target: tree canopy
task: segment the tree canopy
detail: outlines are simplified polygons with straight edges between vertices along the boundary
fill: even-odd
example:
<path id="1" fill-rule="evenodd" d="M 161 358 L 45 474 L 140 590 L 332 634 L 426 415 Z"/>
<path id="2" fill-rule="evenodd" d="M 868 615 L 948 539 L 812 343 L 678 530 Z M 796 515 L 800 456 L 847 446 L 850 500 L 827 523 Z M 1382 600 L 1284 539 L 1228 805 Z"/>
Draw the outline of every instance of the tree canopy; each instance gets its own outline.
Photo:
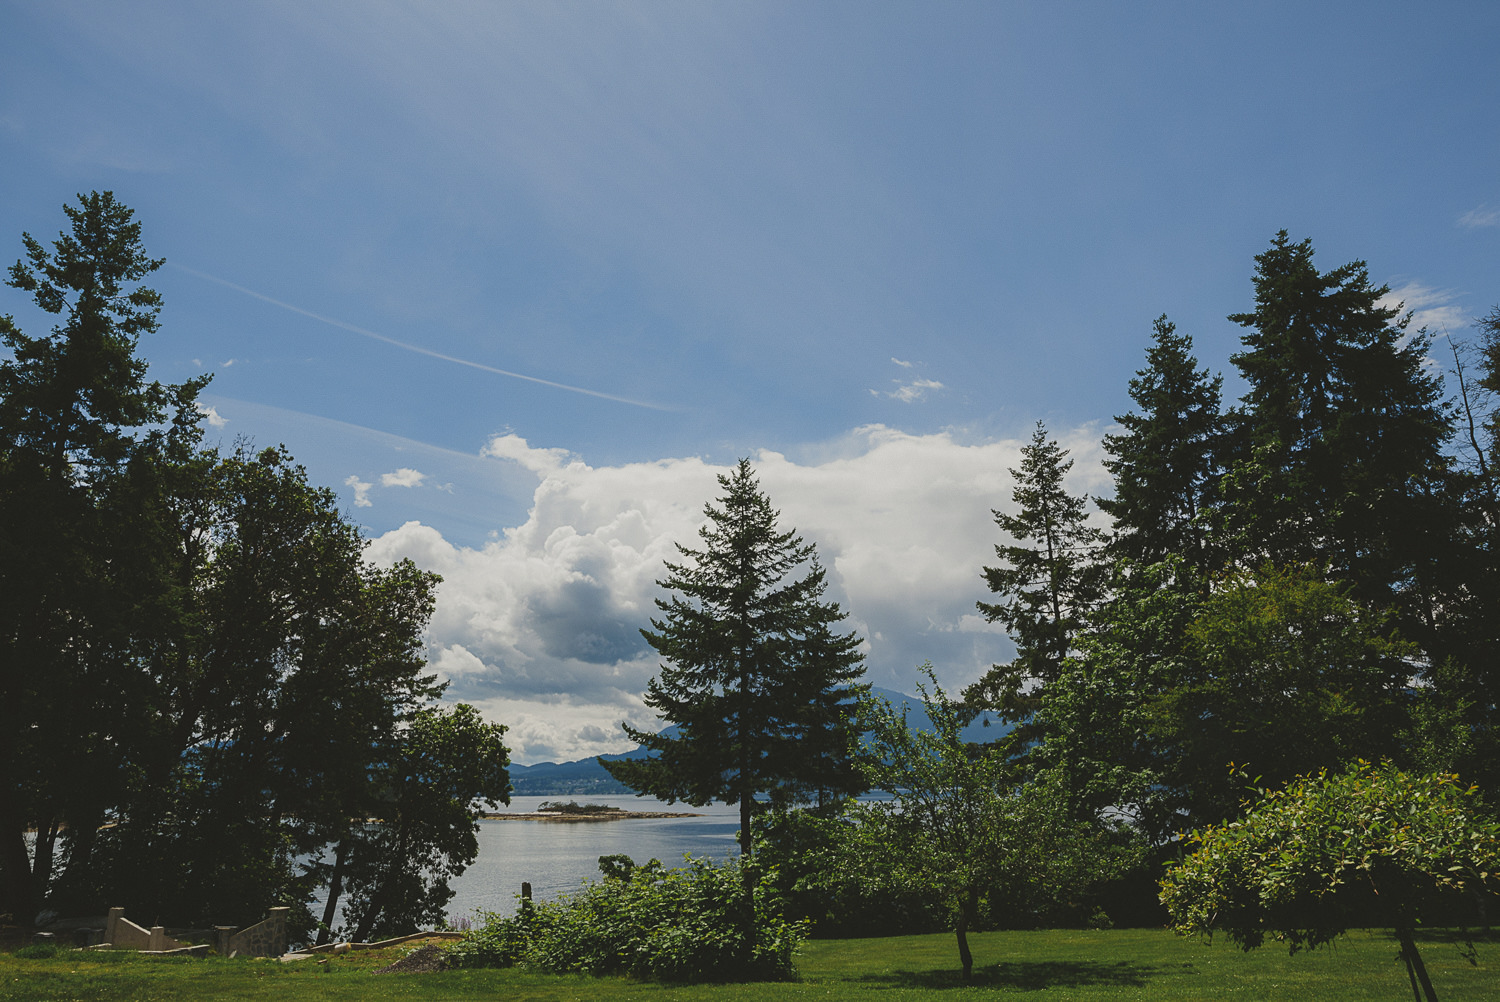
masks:
<path id="1" fill-rule="evenodd" d="M 317 862 L 325 849 L 350 837 L 350 819 L 376 817 L 374 788 L 390 786 L 390 771 L 433 719 L 430 705 L 443 689 L 426 670 L 423 636 L 439 579 L 407 562 L 379 568 L 364 561 L 364 542 L 329 490 L 312 485 L 284 448 L 206 449 L 196 399 L 208 376 L 170 387 L 151 381 L 137 341 L 157 329 L 162 300 L 141 282 L 163 263 L 144 253 L 139 222 L 110 193 L 93 193 L 64 208 L 70 225 L 49 248 L 27 234 L 8 281 L 58 321 L 47 336 L 29 336 L 7 315 L 0 323 L 0 523 L 0 763 L 0 910 L 28 924 L 43 906 L 83 914 L 118 903 L 180 925 L 257 922 L 271 905 L 291 904 L 296 926 L 311 927 L 307 905 L 331 871 Z M 484 737 L 433 775 L 429 796 L 456 798 L 462 809 L 423 811 L 427 834 L 447 856 L 440 861 L 406 846 L 385 852 L 386 866 L 438 883 L 472 859 L 472 799 L 506 797 L 506 755 L 498 731 L 478 729 Z M 432 909 L 375 907 L 379 881 L 364 915 L 384 914 L 394 926 L 421 920 Z"/>
<path id="2" fill-rule="evenodd" d="M 1192 832 L 1188 840 L 1193 852 L 1167 873 L 1160 892 L 1178 931 L 1191 934 L 1223 930 L 1247 950 L 1260 946 L 1268 936 L 1287 943 L 1292 951 L 1324 945 L 1352 926 L 1384 925 L 1395 928 L 1412 981 L 1430 1001 L 1436 999 L 1412 937 L 1414 927 L 1458 893 L 1500 889 L 1500 826 L 1480 802 L 1477 788 L 1463 785 L 1453 774 L 1408 775 L 1388 763 L 1377 766 L 1359 760 L 1342 771 L 1321 770 L 1278 789 L 1263 791 L 1238 820 Z"/>

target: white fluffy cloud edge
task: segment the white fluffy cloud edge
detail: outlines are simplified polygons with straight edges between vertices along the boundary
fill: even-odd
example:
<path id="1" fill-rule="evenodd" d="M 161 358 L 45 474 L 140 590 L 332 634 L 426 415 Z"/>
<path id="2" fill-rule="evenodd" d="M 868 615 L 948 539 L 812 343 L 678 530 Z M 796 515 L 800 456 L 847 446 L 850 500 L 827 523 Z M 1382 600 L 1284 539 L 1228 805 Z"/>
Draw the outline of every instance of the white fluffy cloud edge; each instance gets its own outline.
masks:
<path id="1" fill-rule="evenodd" d="M 660 661 L 638 632 L 650 625 L 666 560 L 680 560 L 675 544 L 696 546 L 706 507 L 722 493 L 716 477 L 730 468 L 687 457 L 594 468 L 564 449 L 533 447 L 515 434 L 497 436 L 484 448 L 485 457 L 524 468 L 538 479 L 525 524 L 506 528 L 481 549 L 453 545 L 436 529 L 413 520 L 370 541 L 367 556 L 384 567 L 406 557 L 443 577 L 428 635 L 430 665 L 449 685 L 447 699 L 472 703 L 489 719 L 506 724 L 513 762 L 568 761 L 631 747 L 618 725 L 660 726 L 641 698 Z M 794 528 L 816 547 L 829 579 L 829 594 L 848 614 L 848 626 L 864 638 L 869 682 L 910 692 L 919 662 L 932 660 L 945 687 L 965 685 L 1012 651 L 1008 637 L 976 613 L 975 602 L 989 597 L 980 575 L 1001 539 L 991 509 L 1012 510 L 1010 469 L 1019 465 L 1023 439 L 964 441 L 952 431 L 917 436 L 876 424 L 856 429 L 837 442 L 818 447 L 818 461 L 800 464 L 769 450 L 750 456 L 762 487 L 781 514 L 780 528 Z M 1054 434 L 1075 461 L 1067 487 L 1094 495 L 1108 484 L 1096 425 Z"/>

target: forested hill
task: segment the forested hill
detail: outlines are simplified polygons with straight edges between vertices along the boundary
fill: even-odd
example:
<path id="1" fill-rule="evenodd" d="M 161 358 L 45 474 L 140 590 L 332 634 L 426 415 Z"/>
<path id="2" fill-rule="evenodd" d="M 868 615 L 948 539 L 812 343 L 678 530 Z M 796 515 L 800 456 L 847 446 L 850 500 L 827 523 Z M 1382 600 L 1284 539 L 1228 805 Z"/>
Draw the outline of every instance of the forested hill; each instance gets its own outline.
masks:
<path id="1" fill-rule="evenodd" d="M 567 796 L 628 794 L 632 791 L 609 775 L 593 756 L 583 759 L 561 763 L 545 762 L 527 766 L 512 764 L 510 770 L 513 796 Z M 919 730 L 931 731 L 933 727 L 917 697 L 878 687 L 872 687 L 872 692 L 885 698 L 898 708 L 906 707 L 909 725 Z M 985 723 L 994 715 L 986 715 L 968 726 L 963 733 L 966 740 L 974 742 L 995 741 L 1009 731 L 1009 726 L 997 723 Z M 639 747 L 623 753 L 601 756 L 608 760 L 639 758 L 646 754 L 644 749 Z M 664 733 L 675 737 L 676 727 L 666 728 Z"/>

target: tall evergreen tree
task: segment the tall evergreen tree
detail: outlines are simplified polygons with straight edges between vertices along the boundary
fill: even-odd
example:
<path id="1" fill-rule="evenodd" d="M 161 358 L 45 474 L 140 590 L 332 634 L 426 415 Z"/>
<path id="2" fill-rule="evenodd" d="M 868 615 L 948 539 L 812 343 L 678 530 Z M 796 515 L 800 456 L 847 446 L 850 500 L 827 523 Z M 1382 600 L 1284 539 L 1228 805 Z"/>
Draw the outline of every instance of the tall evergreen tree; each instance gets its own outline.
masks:
<path id="1" fill-rule="evenodd" d="M 1147 366 L 1129 381 L 1129 392 L 1140 411 L 1115 417 L 1125 432 L 1106 436 L 1103 445 L 1111 457 L 1104 463 L 1115 479 L 1114 498 L 1097 500 L 1097 505 L 1114 519 L 1114 530 L 1108 546 L 1112 554 L 1139 564 L 1157 563 L 1171 556 L 1181 557 L 1191 568 L 1211 569 L 1206 511 L 1214 497 L 1217 478 L 1216 449 L 1222 423 L 1220 408 L 1222 378 L 1198 369 L 1189 335 L 1180 334 L 1164 314 L 1154 322 L 1153 345 L 1147 350 Z"/>
<path id="2" fill-rule="evenodd" d="M 1389 288 L 1371 286 L 1364 263 L 1356 261 L 1323 274 L 1315 267 L 1310 240 L 1292 243 L 1284 230 L 1256 260 L 1254 311 L 1229 317 L 1246 328 L 1243 351 L 1231 357 L 1250 387 L 1234 417 L 1234 457 L 1224 488 L 1223 521 L 1247 564 L 1323 564 L 1333 577 L 1351 582 L 1360 598 L 1381 607 L 1400 601 L 1404 630 L 1431 633 L 1434 611 L 1430 587 L 1435 557 L 1443 551 L 1447 517 L 1441 497 L 1449 463 L 1442 450 L 1452 431 L 1438 379 L 1424 363 L 1429 340 L 1424 331 L 1411 331 L 1397 309 L 1380 305 Z"/>
<path id="3" fill-rule="evenodd" d="M 181 420 L 206 378 L 170 388 L 145 381 L 146 363 L 134 354 L 139 337 L 157 330 L 160 296 L 141 282 L 163 262 L 145 255 L 139 222 L 108 192 L 95 192 L 64 208 L 70 224 L 49 247 L 24 233 L 24 257 L 9 268 L 7 285 L 29 294 L 40 311 L 58 318 L 48 335 L 28 335 L 8 316 L 0 316 L 0 341 L 9 356 L 0 361 L 0 891 L 0 909 L 27 923 L 36 914 L 51 878 L 54 845 L 63 825 L 74 833 L 70 846 L 95 829 L 120 796 L 129 754 L 147 743 L 135 697 L 142 677 L 130 628 L 141 607 L 164 587 L 148 557 L 133 546 L 140 511 L 124 501 L 131 463 L 142 456 L 145 426 L 164 420 L 174 402 Z M 27 853 L 23 834 L 29 828 L 38 832 L 35 853 Z"/>
<path id="4" fill-rule="evenodd" d="M 837 631 L 845 616 L 836 604 L 823 601 L 827 581 L 813 550 L 793 530 L 777 531 L 778 514 L 760 489 L 748 460 L 742 460 L 731 476 L 720 476 L 720 507 L 706 506 L 701 550 L 677 545 L 685 561 L 667 564 L 668 575 L 658 584 L 674 593 L 656 603 L 663 614 L 642 636 L 665 660 L 644 701 L 678 729 L 676 737 L 624 727 L 627 734 L 651 752 L 650 758 L 601 762 L 610 773 L 633 789 L 669 800 L 703 804 L 715 800 L 740 804 L 742 854 L 752 852 L 752 816 L 766 805 L 784 805 L 830 795 L 843 796 L 865 788 L 847 753 L 863 663 L 858 636 Z M 811 566 L 801 578 L 792 576 L 806 563 Z"/>
<path id="5" fill-rule="evenodd" d="M 976 604 L 987 620 L 1004 624 L 1016 644 L 1016 656 L 1009 664 L 993 666 L 986 676 L 964 693 L 968 702 L 993 705 L 1006 720 L 1024 720 L 1032 713 L 1047 685 L 1056 679 L 1076 635 L 1085 627 L 1089 611 L 1097 605 L 1104 593 L 1107 568 L 1097 559 L 1102 533 L 1088 522 L 1088 497 L 1068 494 L 1063 481 L 1074 463 L 1039 421 L 1029 444 L 1022 449 L 1021 467 L 1010 471 L 1016 482 L 1012 496 L 1019 510 L 1015 516 L 994 509 L 995 522 L 1012 542 L 995 545 L 1001 565 L 982 569 L 989 590 L 1002 597 L 998 602 Z"/>

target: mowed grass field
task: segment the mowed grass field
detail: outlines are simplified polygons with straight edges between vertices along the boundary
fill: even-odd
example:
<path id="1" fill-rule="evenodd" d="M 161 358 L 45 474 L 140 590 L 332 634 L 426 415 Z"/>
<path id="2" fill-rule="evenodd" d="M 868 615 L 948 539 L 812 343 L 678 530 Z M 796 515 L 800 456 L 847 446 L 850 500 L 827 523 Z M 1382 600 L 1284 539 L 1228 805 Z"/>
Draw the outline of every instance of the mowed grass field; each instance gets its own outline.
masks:
<path id="1" fill-rule="evenodd" d="M 1355 931 L 1330 948 L 1292 956 L 1274 945 L 1246 954 L 1223 939 L 1210 944 L 1158 930 L 1052 931 L 980 933 L 972 936 L 977 974 L 971 986 L 960 983 L 953 936 L 941 935 L 808 942 L 798 958 L 798 981 L 741 985 L 671 986 L 613 978 L 544 975 L 513 971 L 451 971 L 433 974 L 373 974 L 374 969 L 398 959 L 406 950 L 348 954 L 320 965 L 315 961 L 149 959 L 127 954 L 61 952 L 55 958 L 30 960 L 0 953 L 0 999 L 31 1002 L 121 1000 L 136 1002 L 233 999 L 303 1002 L 493 999 L 551 1002 L 791 1000 L 894 1002 L 906 999 L 1023 998 L 1036 1001 L 1110 999 L 1179 1000 L 1402 1000 L 1412 995 L 1388 931 Z M 1436 990 L 1443 1000 L 1500 1000 L 1500 934 L 1476 936 L 1477 967 L 1463 958 L 1463 935 L 1434 929 L 1418 938 Z"/>

